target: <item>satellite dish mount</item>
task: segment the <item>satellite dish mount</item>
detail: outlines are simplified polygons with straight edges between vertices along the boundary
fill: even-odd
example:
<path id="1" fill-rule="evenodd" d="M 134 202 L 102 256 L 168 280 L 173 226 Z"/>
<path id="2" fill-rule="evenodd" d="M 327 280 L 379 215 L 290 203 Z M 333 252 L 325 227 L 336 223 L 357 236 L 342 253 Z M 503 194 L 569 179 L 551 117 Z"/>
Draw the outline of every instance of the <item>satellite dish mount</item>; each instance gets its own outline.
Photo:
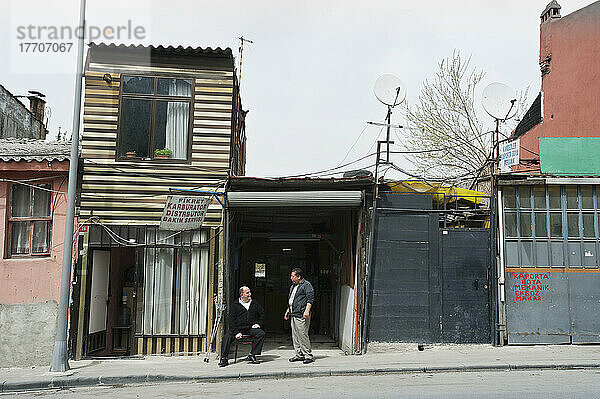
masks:
<path id="1" fill-rule="evenodd" d="M 405 100 L 406 94 L 406 89 L 402 81 L 394 75 L 390 74 L 384 74 L 377 78 L 374 85 L 374 94 L 379 101 L 386 105 L 388 109 L 386 118 L 387 132 L 386 138 L 387 152 L 386 162 L 389 163 L 390 145 L 392 143 L 390 140 L 391 114 L 394 107 L 401 104 Z M 379 159 L 379 149 L 378 151 L 378 161 Z"/>

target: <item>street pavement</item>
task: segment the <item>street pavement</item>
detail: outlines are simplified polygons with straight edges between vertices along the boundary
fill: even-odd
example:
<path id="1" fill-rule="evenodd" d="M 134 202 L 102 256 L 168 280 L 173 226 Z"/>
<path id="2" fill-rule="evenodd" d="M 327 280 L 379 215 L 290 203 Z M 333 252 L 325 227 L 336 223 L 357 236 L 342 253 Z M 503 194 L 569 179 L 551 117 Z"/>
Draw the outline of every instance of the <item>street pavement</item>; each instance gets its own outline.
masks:
<path id="1" fill-rule="evenodd" d="M 315 362 L 311 364 L 291 363 L 287 360 L 294 354 L 289 345 L 272 342 L 266 344 L 263 353 L 259 358 L 262 364 L 254 365 L 243 360 L 246 355 L 247 346 L 241 345 L 237 363 L 233 363 L 233 350 L 230 356 L 230 365 L 220 369 L 215 354 L 211 354 L 208 363 L 204 361 L 204 354 L 196 356 L 151 356 L 131 358 L 109 358 L 69 361 L 71 370 L 59 373 L 48 371 L 48 367 L 16 368 L 0 368 L 0 392 L 9 392 L 58 388 L 67 388 L 140 384 L 168 382 L 203 382 L 248 379 L 262 379 L 327 376 L 375 375 L 442 372 L 481 371 L 491 371 L 600 369 L 600 346 L 594 345 L 513 346 L 495 347 L 488 345 L 425 345 L 421 352 L 415 344 L 394 344 L 370 343 L 368 352 L 363 355 L 347 355 L 330 343 L 314 344 Z"/>

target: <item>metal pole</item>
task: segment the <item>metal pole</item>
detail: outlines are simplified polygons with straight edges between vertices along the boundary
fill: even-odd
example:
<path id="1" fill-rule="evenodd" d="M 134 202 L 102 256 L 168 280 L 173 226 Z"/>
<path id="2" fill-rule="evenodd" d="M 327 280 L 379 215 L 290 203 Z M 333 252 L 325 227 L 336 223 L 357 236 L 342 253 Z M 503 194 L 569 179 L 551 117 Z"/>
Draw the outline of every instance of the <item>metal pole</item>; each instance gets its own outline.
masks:
<path id="1" fill-rule="evenodd" d="M 382 141 L 377 141 L 377 151 L 375 169 L 375 183 L 373 191 L 373 206 L 371 216 L 371 228 L 369 234 L 369 244 L 367 264 L 365 270 L 365 278 L 366 282 L 365 293 L 365 301 L 363 313 L 362 338 L 361 354 L 365 354 L 367 350 L 368 316 L 369 316 L 370 279 L 374 248 L 374 240 L 375 236 L 374 232 L 376 225 L 375 219 L 376 219 L 377 200 L 378 192 L 378 167 L 380 160 L 380 149 Z"/>
<path id="2" fill-rule="evenodd" d="M 391 121 L 392 107 L 388 105 L 387 122 L 387 133 L 386 137 L 387 147 L 387 153 L 386 160 L 389 164 L 390 160 L 390 127 Z"/>
<path id="3" fill-rule="evenodd" d="M 50 368 L 51 372 L 63 372 L 69 370 L 67 346 L 68 313 L 72 259 L 73 238 L 74 232 L 75 204 L 77 185 L 78 153 L 82 86 L 83 72 L 83 54 L 85 30 L 85 16 L 86 0 L 81 0 L 79 25 L 82 32 L 78 40 L 77 65 L 73 118 L 69 172 L 68 195 L 65 225 L 60 295 L 58 314 L 56 338 Z"/>
<path id="4" fill-rule="evenodd" d="M 491 262 L 490 266 L 491 270 L 490 292 L 491 306 L 491 323 L 492 343 L 495 347 L 500 345 L 499 338 L 499 319 L 498 315 L 499 309 L 498 294 L 498 287 L 497 256 L 498 252 L 497 231 L 498 221 L 497 195 L 496 180 L 498 171 L 499 155 L 499 120 L 496 118 L 496 126 L 493 138 L 493 159 L 491 175 L 490 219 L 491 217 L 490 226 Z"/>

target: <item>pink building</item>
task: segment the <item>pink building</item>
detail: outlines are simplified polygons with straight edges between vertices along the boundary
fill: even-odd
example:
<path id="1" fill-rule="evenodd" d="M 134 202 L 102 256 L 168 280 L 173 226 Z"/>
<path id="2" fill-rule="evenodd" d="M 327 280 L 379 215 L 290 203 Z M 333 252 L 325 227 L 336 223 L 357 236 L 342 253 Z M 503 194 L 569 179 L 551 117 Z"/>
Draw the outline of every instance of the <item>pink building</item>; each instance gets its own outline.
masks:
<path id="1" fill-rule="evenodd" d="M 25 366 L 49 363 L 55 336 L 62 262 L 69 162 L 69 142 L 44 142 L 46 130 L 41 122 L 41 115 L 29 110 L 0 85 L 0 227 L 0 336 L 2 340 L 0 347 L 0 358 L 3 366 Z"/>

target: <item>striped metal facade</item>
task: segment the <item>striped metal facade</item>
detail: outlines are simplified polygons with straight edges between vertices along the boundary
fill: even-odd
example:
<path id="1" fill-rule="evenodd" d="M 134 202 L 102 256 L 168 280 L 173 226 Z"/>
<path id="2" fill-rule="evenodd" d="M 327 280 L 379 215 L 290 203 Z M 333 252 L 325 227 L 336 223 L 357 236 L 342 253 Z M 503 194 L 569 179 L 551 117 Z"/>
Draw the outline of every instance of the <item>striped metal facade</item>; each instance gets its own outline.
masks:
<path id="1" fill-rule="evenodd" d="M 85 94 L 83 118 L 83 134 L 81 142 L 81 156 L 83 160 L 80 213 L 82 222 L 92 216 L 99 218 L 104 224 L 135 225 L 155 225 L 159 223 L 166 197 L 172 189 L 189 189 L 201 187 L 205 190 L 216 190 L 228 175 L 243 174 L 242 162 L 230 159 L 231 149 L 246 144 L 235 142 L 246 140 L 242 133 L 243 123 L 237 120 L 237 84 L 234 74 L 233 59 L 230 50 L 222 50 L 219 57 L 204 54 L 175 52 L 173 48 L 165 49 L 157 57 L 149 58 L 147 63 L 128 60 L 128 50 L 133 53 L 138 48 L 92 45 L 88 57 L 85 74 Z M 194 80 L 192 125 L 189 139 L 191 143 L 191 159 L 180 163 L 136 160 L 119 160 L 117 156 L 122 76 L 127 74 L 190 78 Z M 205 221 L 205 226 L 218 226 L 221 222 L 221 205 L 214 199 L 209 208 Z M 234 165 L 235 170 L 230 170 L 230 165 Z M 109 50 L 114 49 L 112 57 Z"/>

